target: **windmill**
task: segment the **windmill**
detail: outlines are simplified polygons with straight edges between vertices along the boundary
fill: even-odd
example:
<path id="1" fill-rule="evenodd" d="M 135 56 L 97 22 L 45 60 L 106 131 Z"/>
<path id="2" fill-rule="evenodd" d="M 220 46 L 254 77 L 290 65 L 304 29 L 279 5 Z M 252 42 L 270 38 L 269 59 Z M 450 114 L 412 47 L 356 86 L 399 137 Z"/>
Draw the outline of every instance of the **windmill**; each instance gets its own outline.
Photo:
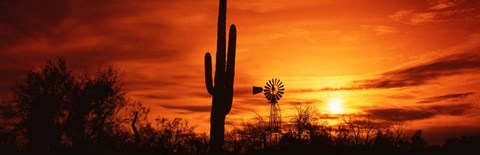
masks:
<path id="1" fill-rule="evenodd" d="M 263 88 L 261 87 L 253 86 L 253 94 L 257 94 L 262 92 L 263 91 L 265 98 L 269 101 L 270 105 L 270 109 L 269 124 L 272 130 L 274 131 L 278 131 L 281 127 L 281 110 L 279 105 L 278 102 L 283 95 L 285 90 L 283 82 L 276 78 L 272 78 L 274 79 L 269 80 Z"/>

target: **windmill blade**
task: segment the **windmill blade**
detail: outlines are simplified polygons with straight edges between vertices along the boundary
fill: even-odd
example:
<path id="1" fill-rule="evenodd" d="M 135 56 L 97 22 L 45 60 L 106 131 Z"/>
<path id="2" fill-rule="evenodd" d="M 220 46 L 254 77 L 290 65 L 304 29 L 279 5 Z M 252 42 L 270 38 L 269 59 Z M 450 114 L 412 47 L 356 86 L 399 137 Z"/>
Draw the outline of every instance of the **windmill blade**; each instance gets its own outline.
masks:
<path id="1" fill-rule="evenodd" d="M 280 99 L 278 95 L 273 96 L 275 97 L 275 100 L 279 100 Z"/>
<path id="2" fill-rule="evenodd" d="M 253 86 L 252 89 L 252 94 L 257 94 L 262 92 L 263 90 L 263 93 L 266 99 L 272 104 L 276 104 L 278 100 L 280 100 L 283 96 L 285 88 L 283 87 L 285 87 L 283 83 L 280 79 L 276 78 L 272 78 L 272 79 L 266 82 L 264 87 Z M 274 92 L 273 90 L 274 88 Z"/>
<path id="3" fill-rule="evenodd" d="M 273 96 L 270 95 L 266 96 L 266 98 L 270 103 L 272 99 L 272 97 Z"/>
<path id="4" fill-rule="evenodd" d="M 271 95 L 269 93 L 265 93 L 265 97 L 268 99 L 269 99 Z"/>
<path id="5" fill-rule="evenodd" d="M 265 92 L 269 92 L 271 88 L 270 87 L 266 87 L 262 90 Z"/>
<path id="6" fill-rule="evenodd" d="M 262 87 L 254 86 L 252 88 L 252 92 L 253 96 L 255 94 L 261 93 L 263 90 L 263 88 Z"/>

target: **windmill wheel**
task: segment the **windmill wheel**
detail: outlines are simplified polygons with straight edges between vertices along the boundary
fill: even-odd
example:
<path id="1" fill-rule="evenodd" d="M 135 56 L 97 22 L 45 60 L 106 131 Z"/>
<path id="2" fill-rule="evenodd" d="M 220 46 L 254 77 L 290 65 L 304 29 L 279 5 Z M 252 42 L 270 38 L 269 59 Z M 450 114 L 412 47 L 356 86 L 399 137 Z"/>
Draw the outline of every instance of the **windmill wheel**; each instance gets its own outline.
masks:
<path id="1" fill-rule="evenodd" d="M 279 79 L 275 78 L 270 80 L 266 83 L 266 84 L 264 88 L 264 94 L 267 100 L 271 103 L 277 103 L 277 102 L 283 95 L 285 89 L 283 83 Z"/>

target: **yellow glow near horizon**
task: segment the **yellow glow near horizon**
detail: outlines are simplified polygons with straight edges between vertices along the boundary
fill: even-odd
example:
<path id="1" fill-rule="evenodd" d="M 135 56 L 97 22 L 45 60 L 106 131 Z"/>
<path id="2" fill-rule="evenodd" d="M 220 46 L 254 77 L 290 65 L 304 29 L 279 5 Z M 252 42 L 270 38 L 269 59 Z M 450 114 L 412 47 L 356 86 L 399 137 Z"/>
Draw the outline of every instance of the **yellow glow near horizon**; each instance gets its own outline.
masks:
<path id="1" fill-rule="evenodd" d="M 335 114 L 339 114 L 344 112 L 343 105 L 343 101 L 341 99 L 337 98 L 330 98 L 328 102 L 327 108 L 330 113 Z"/>

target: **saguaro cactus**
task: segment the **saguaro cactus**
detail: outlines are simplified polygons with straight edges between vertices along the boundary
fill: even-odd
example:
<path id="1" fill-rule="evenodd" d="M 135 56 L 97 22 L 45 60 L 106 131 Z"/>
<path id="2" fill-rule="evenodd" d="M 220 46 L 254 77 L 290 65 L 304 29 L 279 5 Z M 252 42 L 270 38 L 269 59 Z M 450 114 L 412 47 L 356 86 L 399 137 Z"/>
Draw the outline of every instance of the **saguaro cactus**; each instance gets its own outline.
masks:
<path id="1" fill-rule="evenodd" d="M 224 132 L 224 127 L 226 115 L 230 112 L 233 98 L 233 92 L 234 76 L 236 44 L 236 27 L 232 24 L 230 27 L 228 47 L 228 54 L 226 59 L 226 12 L 226 0 L 220 0 L 219 8 L 217 38 L 217 46 L 215 74 L 214 85 L 212 82 L 212 68 L 211 55 L 207 52 L 205 55 L 205 77 L 207 92 L 212 95 L 212 104 L 210 122 L 210 154 L 223 154 Z"/>

